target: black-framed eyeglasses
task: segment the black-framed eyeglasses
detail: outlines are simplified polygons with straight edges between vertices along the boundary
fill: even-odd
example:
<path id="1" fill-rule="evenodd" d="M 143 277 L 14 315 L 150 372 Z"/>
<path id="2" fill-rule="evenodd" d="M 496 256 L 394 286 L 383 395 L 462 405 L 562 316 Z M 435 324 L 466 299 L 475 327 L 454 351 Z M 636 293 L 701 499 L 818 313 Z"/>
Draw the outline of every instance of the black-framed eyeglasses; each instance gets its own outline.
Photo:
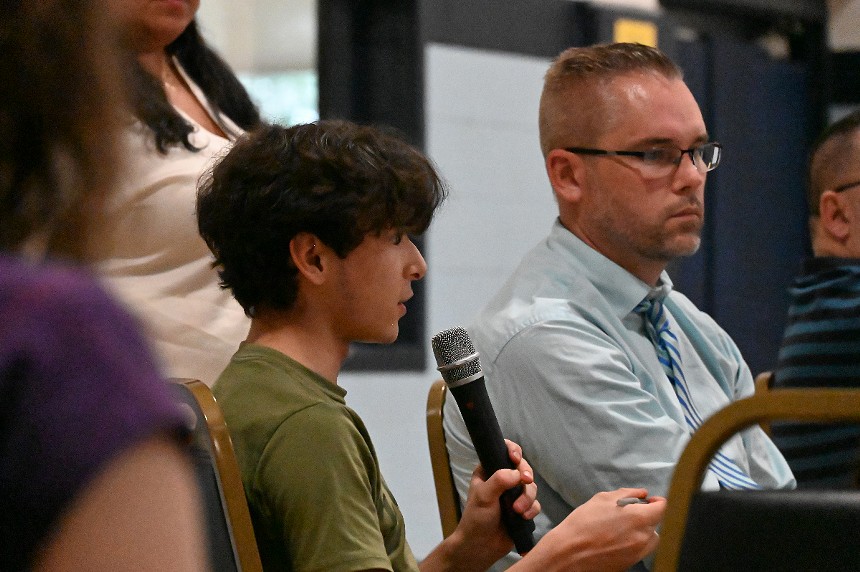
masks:
<path id="1" fill-rule="evenodd" d="M 719 165 L 722 153 L 722 145 L 717 142 L 709 142 L 687 149 L 680 149 L 676 147 L 663 147 L 642 151 L 615 151 L 578 147 L 569 147 L 564 149 L 572 153 L 585 155 L 633 157 L 639 159 L 642 164 L 641 174 L 649 178 L 660 178 L 672 174 L 682 160 L 685 154 L 690 156 L 692 162 L 699 172 L 703 174 L 713 170 Z"/>
<path id="2" fill-rule="evenodd" d="M 860 186 L 860 181 L 856 181 L 854 182 L 849 183 L 833 188 L 832 190 L 837 193 L 845 191 L 853 187 Z"/>

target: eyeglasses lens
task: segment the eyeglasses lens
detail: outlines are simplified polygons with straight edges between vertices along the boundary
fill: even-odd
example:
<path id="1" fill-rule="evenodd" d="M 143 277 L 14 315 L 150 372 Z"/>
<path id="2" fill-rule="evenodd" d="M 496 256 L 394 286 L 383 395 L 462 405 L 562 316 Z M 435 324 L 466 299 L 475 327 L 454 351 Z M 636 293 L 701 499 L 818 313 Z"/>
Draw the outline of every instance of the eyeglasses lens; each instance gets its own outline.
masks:
<path id="1" fill-rule="evenodd" d="M 695 149 L 694 153 L 696 160 L 697 167 L 704 172 L 710 171 L 716 168 L 720 161 L 721 155 L 721 151 L 720 147 L 713 143 L 708 143 Z"/>

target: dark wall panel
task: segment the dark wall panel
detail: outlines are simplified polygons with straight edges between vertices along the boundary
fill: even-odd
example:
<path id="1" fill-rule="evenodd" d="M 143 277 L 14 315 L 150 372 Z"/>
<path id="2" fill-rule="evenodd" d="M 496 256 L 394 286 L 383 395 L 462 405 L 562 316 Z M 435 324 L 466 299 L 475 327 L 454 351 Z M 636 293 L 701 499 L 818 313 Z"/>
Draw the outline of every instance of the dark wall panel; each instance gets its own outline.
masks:
<path id="1" fill-rule="evenodd" d="M 419 27 L 418 0 L 320 0 L 318 6 L 318 59 L 320 116 L 325 119 L 338 118 L 393 128 L 414 145 L 423 147 L 423 43 Z M 414 297 L 408 302 L 408 313 L 400 322 L 400 334 L 397 341 L 392 345 L 354 344 L 344 367 L 348 370 L 424 370 L 428 345 L 425 329 L 426 283 L 422 280 L 413 284 Z M 420 239 L 417 244 L 423 251 L 424 244 Z"/>
<path id="2" fill-rule="evenodd" d="M 712 264 L 714 269 L 712 315 L 732 335 L 755 373 L 774 367 L 784 326 L 788 302 L 786 289 L 808 248 L 807 213 L 804 197 L 804 180 L 810 112 L 804 104 L 809 96 L 805 70 L 801 64 L 773 60 L 749 45 L 723 38 L 713 40 L 714 84 L 712 108 L 714 137 L 724 143 L 727 151 L 710 191 L 713 196 L 711 215 L 714 221 Z"/>
<path id="3" fill-rule="evenodd" d="M 497 0 L 423 0 L 421 12 L 422 27 L 425 41 L 466 46 L 473 48 L 504 51 L 518 54 L 552 58 L 567 47 L 584 44 L 585 27 L 582 23 L 587 7 L 583 4 L 566 0 L 526 0 L 501 2 Z"/>

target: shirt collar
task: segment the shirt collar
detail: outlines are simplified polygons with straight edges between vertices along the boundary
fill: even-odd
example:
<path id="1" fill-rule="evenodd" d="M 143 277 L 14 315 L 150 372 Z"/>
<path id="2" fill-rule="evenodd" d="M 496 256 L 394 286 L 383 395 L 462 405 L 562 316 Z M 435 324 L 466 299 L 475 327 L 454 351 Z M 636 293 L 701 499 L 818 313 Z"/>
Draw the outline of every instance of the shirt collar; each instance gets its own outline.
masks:
<path id="1" fill-rule="evenodd" d="M 668 296 L 674 286 L 665 269 L 661 274 L 656 286 L 650 286 L 602 254 L 585 243 L 556 220 L 550 233 L 548 245 L 551 250 L 559 249 L 568 252 L 577 261 L 572 270 L 583 275 L 605 298 L 620 320 L 630 314 L 643 299 L 663 299 Z"/>
<path id="2" fill-rule="evenodd" d="M 815 273 L 836 268 L 848 266 L 856 266 L 860 265 L 860 259 L 854 258 L 848 258 L 824 256 L 808 258 L 803 262 L 802 269 L 804 273 Z"/>

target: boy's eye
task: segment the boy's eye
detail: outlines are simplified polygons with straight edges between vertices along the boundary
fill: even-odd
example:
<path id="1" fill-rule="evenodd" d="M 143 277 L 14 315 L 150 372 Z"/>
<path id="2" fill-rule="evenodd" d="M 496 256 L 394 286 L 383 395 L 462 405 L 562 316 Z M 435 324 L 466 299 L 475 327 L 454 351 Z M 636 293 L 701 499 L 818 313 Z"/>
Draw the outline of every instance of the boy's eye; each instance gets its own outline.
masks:
<path id="1" fill-rule="evenodd" d="M 404 231 L 399 232 L 397 231 L 391 231 L 390 236 L 389 234 L 392 244 L 397 245 L 401 244 L 405 240 L 415 243 L 418 235 L 413 235 L 408 232 Z"/>

